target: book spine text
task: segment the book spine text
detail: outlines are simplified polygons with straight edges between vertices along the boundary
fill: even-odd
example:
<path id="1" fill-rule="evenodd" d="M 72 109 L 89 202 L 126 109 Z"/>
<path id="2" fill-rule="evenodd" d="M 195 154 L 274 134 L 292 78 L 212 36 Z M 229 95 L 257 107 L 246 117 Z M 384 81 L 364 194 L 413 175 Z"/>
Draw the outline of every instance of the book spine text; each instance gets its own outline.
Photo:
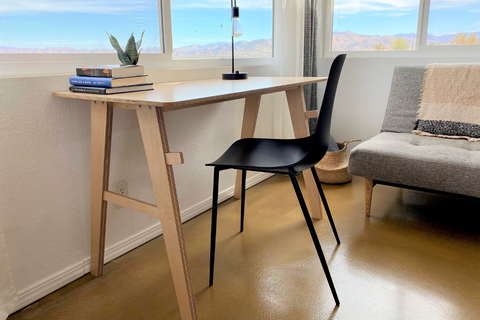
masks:
<path id="1" fill-rule="evenodd" d="M 77 76 L 75 77 L 71 77 L 70 80 L 70 84 L 73 85 L 99 87 L 111 87 L 112 85 L 112 78 L 108 78 L 88 77 Z"/>
<path id="2" fill-rule="evenodd" d="M 84 87 L 70 86 L 69 90 L 73 92 L 89 93 L 98 94 L 106 94 L 106 90 L 105 88 L 93 87 Z"/>

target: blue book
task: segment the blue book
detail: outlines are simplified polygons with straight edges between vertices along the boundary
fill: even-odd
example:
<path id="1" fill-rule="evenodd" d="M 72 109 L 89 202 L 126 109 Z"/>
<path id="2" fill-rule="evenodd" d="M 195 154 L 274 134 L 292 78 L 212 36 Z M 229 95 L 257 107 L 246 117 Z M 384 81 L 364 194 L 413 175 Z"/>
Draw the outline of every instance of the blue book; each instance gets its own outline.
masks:
<path id="1" fill-rule="evenodd" d="M 146 75 L 140 75 L 140 76 L 117 78 L 95 77 L 81 76 L 74 76 L 70 77 L 70 84 L 77 86 L 87 86 L 94 87 L 111 88 L 116 87 L 133 85 L 144 84 L 146 83 Z"/>

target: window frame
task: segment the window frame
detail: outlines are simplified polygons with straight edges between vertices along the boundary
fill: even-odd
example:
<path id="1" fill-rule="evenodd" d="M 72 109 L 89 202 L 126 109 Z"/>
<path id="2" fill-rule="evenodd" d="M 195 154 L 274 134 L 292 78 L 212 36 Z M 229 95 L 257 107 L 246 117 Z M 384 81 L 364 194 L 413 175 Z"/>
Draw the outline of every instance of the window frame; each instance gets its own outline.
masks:
<path id="1" fill-rule="evenodd" d="M 0 53 L 0 77 L 21 76 L 29 75 L 48 74 L 46 75 L 71 73 L 78 65 L 109 64 L 115 63 L 118 59 L 116 53 Z M 159 24 L 162 53 L 151 53 L 142 55 L 142 64 L 147 69 L 199 68 L 206 68 L 227 66 L 231 66 L 231 59 L 172 59 L 173 47 L 171 11 L 171 5 L 170 0 L 157 0 L 159 11 Z M 250 66 L 274 64 L 275 62 L 274 38 L 275 34 L 275 0 L 272 0 L 272 57 L 264 58 L 235 58 L 235 66 Z"/>
<path id="2" fill-rule="evenodd" d="M 430 11 L 430 0 L 419 0 L 419 9 L 417 27 L 417 36 L 415 46 L 415 50 L 399 51 L 347 51 L 350 57 L 363 57 L 367 58 L 378 57 L 405 58 L 410 57 L 480 57 L 480 45 L 462 45 L 428 46 L 426 43 L 427 39 L 429 15 Z M 323 57 L 332 58 L 338 55 L 341 51 L 332 51 L 333 31 L 333 26 L 334 0 L 326 0 L 323 15 L 324 20 L 323 31 Z"/>

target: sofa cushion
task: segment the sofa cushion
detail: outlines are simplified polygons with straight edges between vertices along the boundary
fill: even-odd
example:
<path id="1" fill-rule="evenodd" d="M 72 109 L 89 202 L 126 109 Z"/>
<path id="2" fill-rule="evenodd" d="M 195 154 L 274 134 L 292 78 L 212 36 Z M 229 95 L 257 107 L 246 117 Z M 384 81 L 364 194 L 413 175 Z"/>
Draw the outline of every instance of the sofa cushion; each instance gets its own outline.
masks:
<path id="1" fill-rule="evenodd" d="M 394 73 L 388 103 L 382 128 L 382 132 L 395 132 L 410 133 L 415 129 L 417 113 L 419 108 L 421 91 L 423 83 L 424 75 L 426 70 L 424 66 L 396 66 Z"/>
<path id="2" fill-rule="evenodd" d="M 410 133 L 396 133 L 384 132 L 359 145 L 352 150 L 350 155 L 349 170 L 351 174 L 381 181 L 423 188 L 471 196 L 480 197 L 480 143 L 421 136 L 414 135 Z"/>

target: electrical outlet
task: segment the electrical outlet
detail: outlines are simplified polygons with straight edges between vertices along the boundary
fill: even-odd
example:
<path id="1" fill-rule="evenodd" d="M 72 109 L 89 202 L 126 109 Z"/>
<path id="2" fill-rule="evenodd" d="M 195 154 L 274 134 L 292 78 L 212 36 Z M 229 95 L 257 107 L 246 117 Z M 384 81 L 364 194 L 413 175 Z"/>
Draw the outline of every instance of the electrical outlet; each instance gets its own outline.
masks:
<path id="1" fill-rule="evenodd" d="M 128 196 L 128 182 L 126 181 L 125 181 L 115 184 L 115 192 L 124 196 Z M 117 204 L 115 204 L 115 209 L 119 209 L 123 207 L 122 206 Z"/>

